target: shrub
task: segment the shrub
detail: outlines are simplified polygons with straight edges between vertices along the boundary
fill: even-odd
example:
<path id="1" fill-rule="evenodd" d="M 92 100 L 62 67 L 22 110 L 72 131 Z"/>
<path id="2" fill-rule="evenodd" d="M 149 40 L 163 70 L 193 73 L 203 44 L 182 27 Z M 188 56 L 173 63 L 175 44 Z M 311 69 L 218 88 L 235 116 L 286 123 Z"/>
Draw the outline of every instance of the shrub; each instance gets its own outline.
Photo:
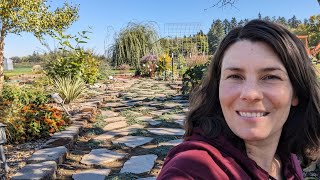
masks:
<path id="1" fill-rule="evenodd" d="M 157 57 L 158 56 L 154 55 L 150 54 L 152 55 L 147 55 L 141 58 L 140 62 L 141 64 L 141 75 L 143 76 L 152 77 L 154 76 L 155 68 L 156 70 Z"/>
<path id="2" fill-rule="evenodd" d="M 41 65 L 34 65 L 32 68 L 32 72 L 35 74 L 41 74 L 43 71 L 43 67 L 42 69 Z"/>
<path id="3" fill-rule="evenodd" d="M 209 62 L 206 63 L 201 65 L 197 65 L 186 70 L 187 71 L 183 74 L 182 85 L 182 94 L 184 95 L 188 95 L 195 87 L 199 85 L 203 77 L 203 76 L 207 70 L 207 68 L 209 64 Z"/>
<path id="4" fill-rule="evenodd" d="M 65 115 L 64 113 L 57 109 L 44 105 L 38 105 L 32 104 L 26 105 L 21 108 L 19 108 L 13 104 L 8 104 L 6 109 L 11 112 L 4 118 L 0 118 L 1 122 L 5 123 L 7 125 L 6 132 L 8 141 L 12 143 L 16 142 L 20 143 L 45 137 L 47 137 L 55 132 L 62 130 L 69 123 L 69 119 Z M 4 107 L 3 105 L 0 107 Z"/>
<path id="5" fill-rule="evenodd" d="M 0 101 L 3 102 L 13 102 L 17 103 L 18 106 L 21 107 L 28 104 L 34 104 L 38 105 L 43 104 L 49 102 L 49 98 L 48 94 L 46 94 L 44 89 L 39 88 L 35 89 L 34 87 L 30 86 L 25 86 L 21 87 L 16 85 L 7 85 L 5 84 L 0 97 Z"/>
<path id="6" fill-rule="evenodd" d="M 60 110 L 44 105 L 49 101 L 49 97 L 45 90 L 38 87 L 36 90 L 33 86 L 23 86 L 23 87 L 11 85 L 5 85 L 3 90 L 0 96 L 0 122 L 1 122 L 7 125 L 6 132 L 8 137 L 8 141 L 12 143 L 15 142 L 23 142 L 40 138 L 48 136 L 48 135 L 60 130 L 69 122 L 67 118 Z"/>
<path id="7" fill-rule="evenodd" d="M 99 67 L 101 64 L 102 63 L 91 54 L 88 54 L 85 61 L 84 60 L 83 66 L 81 72 L 82 76 L 81 77 L 84 81 L 86 83 L 92 84 L 96 82 L 98 78 L 99 74 Z"/>
<path id="8" fill-rule="evenodd" d="M 90 84 L 95 83 L 99 75 L 99 68 L 101 64 L 100 60 L 94 56 L 91 50 L 84 50 L 80 45 L 87 42 L 83 41 L 89 39 L 86 35 L 87 31 L 82 31 L 82 33 L 78 33 L 80 37 L 65 36 L 60 33 L 60 37 L 55 37 L 60 41 L 59 43 L 61 46 L 60 51 L 55 52 L 55 54 L 51 54 L 50 58 L 49 58 L 44 67 L 46 74 L 51 78 L 55 78 L 56 76 L 63 77 L 71 76 L 72 77 L 81 77 L 85 82 Z M 75 41 L 76 45 L 72 46 L 68 39 L 71 39 Z"/>
<path id="9" fill-rule="evenodd" d="M 74 77 L 68 76 L 70 77 L 57 77 L 57 78 L 53 80 L 54 88 L 55 91 L 58 92 L 61 97 L 64 101 L 65 104 L 68 104 L 73 101 L 79 98 L 86 90 L 85 84 L 82 79 Z"/>

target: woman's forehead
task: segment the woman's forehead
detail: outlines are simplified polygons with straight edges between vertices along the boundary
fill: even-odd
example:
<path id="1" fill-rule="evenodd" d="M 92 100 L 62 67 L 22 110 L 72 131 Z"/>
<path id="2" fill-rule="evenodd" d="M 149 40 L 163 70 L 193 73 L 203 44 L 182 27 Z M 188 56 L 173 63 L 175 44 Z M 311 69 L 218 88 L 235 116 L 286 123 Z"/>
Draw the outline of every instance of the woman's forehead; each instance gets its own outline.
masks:
<path id="1" fill-rule="evenodd" d="M 246 40 L 242 40 L 244 41 L 240 41 L 233 44 L 226 50 L 222 59 L 222 69 L 231 68 L 242 68 L 246 67 L 267 68 L 279 68 L 283 70 L 285 70 L 285 68 L 282 63 L 281 60 L 276 53 L 268 44 L 261 42 L 254 42 Z"/>

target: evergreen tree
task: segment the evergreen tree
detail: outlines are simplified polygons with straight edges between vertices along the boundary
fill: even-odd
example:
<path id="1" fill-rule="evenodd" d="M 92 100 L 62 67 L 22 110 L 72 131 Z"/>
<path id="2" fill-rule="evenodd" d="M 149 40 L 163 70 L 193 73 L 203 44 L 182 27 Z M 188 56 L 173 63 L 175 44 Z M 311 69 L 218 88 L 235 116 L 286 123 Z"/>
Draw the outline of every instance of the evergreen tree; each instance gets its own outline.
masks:
<path id="1" fill-rule="evenodd" d="M 286 21 L 285 17 L 280 17 L 280 15 L 276 21 L 276 23 L 286 26 L 287 26 L 287 19 Z"/>
<path id="2" fill-rule="evenodd" d="M 209 50 L 209 54 L 214 54 L 220 42 L 223 38 L 225 35 L 225 29 L 223 24 L 221 20 L 217 19 L 219 20 L 213 21 L 213 22 L 210 29 L 208 33 L 208 38 Z"/>
<path id="3" fill-rule="evenodd" d="M 230 30 L 234 28 L 236 28 L 238 24 L 236 19 L 234 16 L 231 20 L 230 24 L 230 28 L 232 28 Z"/>
<path id="4" fill-rule="evenodd" d="M 267 16 L 262 19 L 266 21 L 271 21 L 271 18 L 268 16 Z"/>
<path id="5" fill-rule="evenodd" d="M 300 25 L 298 24 L 301 24 L 301 21 L 297 19 L 295 15 L 291 18 L 289 19 L 288 20 L 288 24 L 290 28 L 296 28 Z"/>
<path id="6" fill-rule="evenodd" d="M 224 29 L 224 33 L 226 34 L 231 30 L 230 21 L 229 23 L 228 19 L 224 19 L 223 23 Z"/>

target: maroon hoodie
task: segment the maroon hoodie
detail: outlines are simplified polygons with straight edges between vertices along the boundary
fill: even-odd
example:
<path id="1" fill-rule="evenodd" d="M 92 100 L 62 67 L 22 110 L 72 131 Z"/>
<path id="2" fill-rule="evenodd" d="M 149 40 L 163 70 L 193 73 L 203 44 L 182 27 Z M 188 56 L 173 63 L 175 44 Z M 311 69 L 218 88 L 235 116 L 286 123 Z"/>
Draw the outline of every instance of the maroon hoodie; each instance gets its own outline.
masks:
<path id="1" fill-rule="evenodd" d="M 167 156 L 161 171 L 156 180 L 170 179 L 168 180 L 197 179 L 195 180 L 204 179 L 212 180 L 215 179 L 224 180 L 228 179 L 245 180 L 249 179 L 262 180 L 275 179 L 269 175 L 268 172 L 260 167 L 243 152 L 236 148 L 222 136 L 210 139 L 202 135 L 201 130 L 198 128 L 194 130 L 193 135 L 179 145 L 170 150 Z M 278 151 L 278 154 L 282 162 L 282 173 L 287 180 L 302 180 L 303 178 L 301 168 L 295 155 L 288 153 L 282 153 Z"/>

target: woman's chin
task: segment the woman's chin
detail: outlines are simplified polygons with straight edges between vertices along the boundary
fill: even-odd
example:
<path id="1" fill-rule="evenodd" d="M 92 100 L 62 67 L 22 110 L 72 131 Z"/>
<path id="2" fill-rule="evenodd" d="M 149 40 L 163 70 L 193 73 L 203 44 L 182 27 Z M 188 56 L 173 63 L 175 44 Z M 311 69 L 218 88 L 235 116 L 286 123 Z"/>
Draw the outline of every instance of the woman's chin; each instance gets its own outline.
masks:
<path id="1" fill-rule="evenodd" d="M 259 132 L 247 132 L 243 133 L 237 133 L 238 138 L 239 137 L 245 141 L 257 141 L 266 139 L 268 136 L 269 135 Z"/>

